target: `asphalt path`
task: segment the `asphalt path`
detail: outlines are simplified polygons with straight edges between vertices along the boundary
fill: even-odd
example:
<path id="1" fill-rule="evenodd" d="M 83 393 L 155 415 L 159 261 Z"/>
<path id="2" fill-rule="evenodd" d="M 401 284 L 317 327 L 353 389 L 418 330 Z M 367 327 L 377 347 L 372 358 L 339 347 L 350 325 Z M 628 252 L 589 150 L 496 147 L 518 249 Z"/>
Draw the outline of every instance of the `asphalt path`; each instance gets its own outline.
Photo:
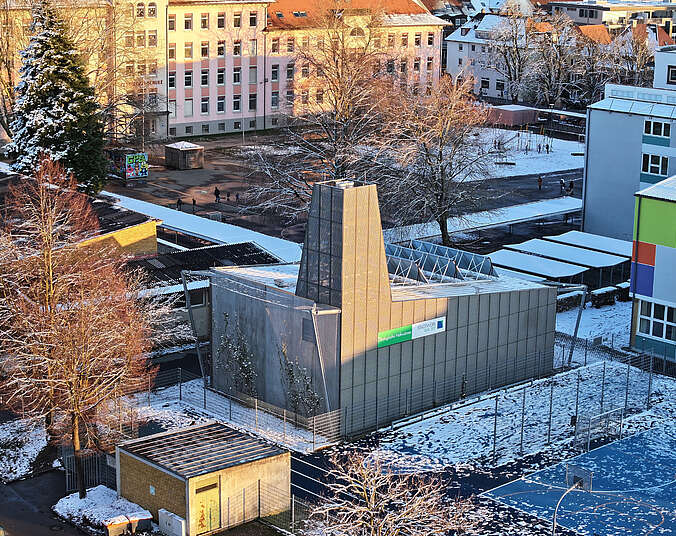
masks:
<path id="1" fill-rule="evenodd" d="M 82 534 L 78 529 L 60 519 L 51 511 L 51 507 L 64 495 L 65 485 L 64 472 L 55 470 L 35 477 L 5 485 L 0 485 L 0 525 L 5 531 L 6 536 L 52 536 L 57 535 L 78 536 Z"/>

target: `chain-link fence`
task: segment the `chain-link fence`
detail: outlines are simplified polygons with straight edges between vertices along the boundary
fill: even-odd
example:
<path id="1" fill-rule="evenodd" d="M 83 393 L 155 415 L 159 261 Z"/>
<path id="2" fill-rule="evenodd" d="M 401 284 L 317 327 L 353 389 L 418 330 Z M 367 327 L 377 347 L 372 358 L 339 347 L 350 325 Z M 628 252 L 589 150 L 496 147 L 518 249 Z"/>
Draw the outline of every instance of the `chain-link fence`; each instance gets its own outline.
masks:
<path id="1" fill-rule="evenodd" d="M 201 377 L 182 369 L 178 368 L 161 372 L 153 379 L 142 385 L 127 386 L 126 393 L 127 399 L 140 406 L 156 407 L 171 402 L 177 401 L 209 414 L 216 419 L 256 433 L 270 440 L 295 450 L 310 451 L 339 442 L 341 431 L 340 410 L 308 417 L 291 412 L 246 395 L 221 393 L 207 386 Z"/>
<path id="2" fill-rule="evenodd" d="M 610 359 L 567 370 L 543 379 L 530 381 L 492 393 L 484 393 L 478 399 L 456 403 L 428 414 L 442 421 L 444 428 L 455 432 L 448 435 L 444 450 L 451 451 L 455 448 L 471 457 L 489 459 L 498 464 L 513 460 L 530 452 L 537 452 L 551 443 L 572 439 L 577 421 L 620 407 L 627 417 L 651 407 L 655 392 L 669 388 L 663 379 L 651 370 L 651 358 L 647 356 L 632 356 L 624 354 L 624 362 Z M 395 424 L 395 428 L 413 422 L 409 420 Z"/>

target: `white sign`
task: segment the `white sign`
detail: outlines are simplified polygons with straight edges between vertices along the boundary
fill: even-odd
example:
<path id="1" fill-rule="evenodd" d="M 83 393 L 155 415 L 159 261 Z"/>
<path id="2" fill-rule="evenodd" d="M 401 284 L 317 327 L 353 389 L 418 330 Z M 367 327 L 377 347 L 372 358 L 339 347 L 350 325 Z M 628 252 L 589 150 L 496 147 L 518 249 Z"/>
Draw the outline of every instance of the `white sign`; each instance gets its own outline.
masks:
<path id="1" fill-rule="evenodd" d="M 439 317 L 437 318 L 413 324 L 411 337 L 414 339 L 438 333 L 445 332 L 445 317 Z"/>

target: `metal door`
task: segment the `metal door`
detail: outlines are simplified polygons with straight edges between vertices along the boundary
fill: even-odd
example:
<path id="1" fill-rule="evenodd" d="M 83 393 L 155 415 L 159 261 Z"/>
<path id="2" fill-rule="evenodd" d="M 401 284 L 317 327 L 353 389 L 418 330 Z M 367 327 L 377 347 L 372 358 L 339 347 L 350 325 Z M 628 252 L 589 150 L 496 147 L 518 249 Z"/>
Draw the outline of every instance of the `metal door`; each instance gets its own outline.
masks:
<path id="1" fill-rule="evenodd" d="M 195 499 L 197 518 L 197 533 L 200 534 L 212 531 L 221 527 L 220 510 L 220 494 L 218 478 L 211 481 L 201 482 L 195 491 Z"/>

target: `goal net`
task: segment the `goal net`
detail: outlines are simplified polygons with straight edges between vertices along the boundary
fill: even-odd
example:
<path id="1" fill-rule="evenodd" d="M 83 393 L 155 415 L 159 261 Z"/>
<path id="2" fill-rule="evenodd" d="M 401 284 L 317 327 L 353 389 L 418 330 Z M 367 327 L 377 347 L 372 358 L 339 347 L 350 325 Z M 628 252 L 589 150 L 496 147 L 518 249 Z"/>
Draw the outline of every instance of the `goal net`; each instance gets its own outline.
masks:
<path id="1" fill-rule="evenodd" d="M 623 425 L 624 409 L 620 407 L 606 411 L 602 413 L 593 415 L 580 415 L 576 422 L 573 446 L 589 450 L 592 441 L 598 439 L 617 439 L 621 438 Z"/>
<path id="2" fill-rule="evenodd" d="M 575 486 L 584 491 L 592 491 L 592 482 L 593 472 L 574 464 L 566 464 L 566 483 L 568 488 Z"/>

